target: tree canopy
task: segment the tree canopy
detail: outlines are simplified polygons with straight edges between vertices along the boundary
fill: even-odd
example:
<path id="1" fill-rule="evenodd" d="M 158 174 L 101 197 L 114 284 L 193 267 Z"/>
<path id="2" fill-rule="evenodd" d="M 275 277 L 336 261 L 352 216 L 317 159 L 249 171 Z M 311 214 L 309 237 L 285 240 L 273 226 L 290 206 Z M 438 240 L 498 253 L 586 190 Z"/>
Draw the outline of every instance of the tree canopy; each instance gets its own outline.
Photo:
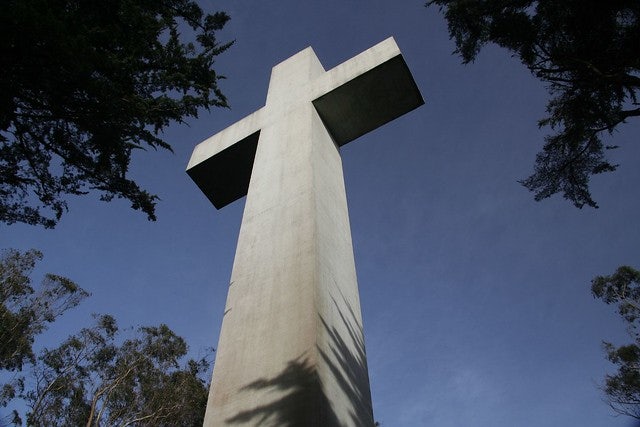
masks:
<path id="1" fill-rule="evenodd" d="M 610 406 L 618 413 L 640 419 L 640 279 L 640 271 L 627 266 L 622 266 L 617 269 L 615 273 L 609 276 L 597 276 L 592 282 L 592 294 L 607 304 L 617 305 L 618 312 L 628 325 L 628 331 L 633 339 L 633 343 L 617 347 L 608 342 L 602 343 L 608 360 L 617 365 L 618 370 L 616 374 L 606 376 L 603 389 Z"/>
<path id="2" fill-rule="evenodd" d="M 37 359 L 30 366 L 28 374 L 3 385 L 0 395 L 0 406 L 8 406 L 16 397 L 26 403 L 26 415 L 14 409 L 10 418 L 4 419 L 14 425 L 22 425 L 24 415 L 28 426 L 96 426 L 107 425 L 129 426 L 202 426 L 209 388 L 204 377 L 208 372 L 210 364 L 206 358 L 184 360 L 188 350 L 186 342 L 165 325 L 139 328 L 133 336 L 124 340 L 113 316 L 97 316 L 95 325 L 70 336 L 56 348 L 42 350 Z"/>
<path id="3" fill-rule="evenodd" d="M 112 0 L 100 2 L 84 0 L 6 0 L 0 3 L 0 148 L 0 221 L 10 224 L 17 222 L 53 227 L 67 209 L 67 197 L 97 190 L 102 200 L 109 201 L 115 197 L 129 200 L 133 209 L 143 211 L 150 220 L 155 220 L 155 205 L 158 197 L 143 189 L 127 176 L 133 149 L 172 149 L 161 137 L 162 131 L 172 122 L 183 122 L 186 117 L 196 117 L 200 108 L 227 107 L 227 101 L 218 86 L 221 76 L 213 70 L 214 59 L 232 45 L 216 41 L 216 34 L 230 18 L 223 11 L 206 15 L 194 0 Z"/>
<path id="4" fill-rule="evenodd" d="M 630 118 L 640 116 L 638 97 L 640 89 L 640 2 L 633 0 L 430 0 L 427 5 L 438 5 L 447 19 L 450 34 L 464 63 L 473 61 L 486 43 L 494 43 L 509 50 L 538 78 L 546 83 L 551 97 L 547 105 L 548 116 L 538 122 L 541 127 L 549 127 L 553 132 L 546 137 L 544 148 L 537 156 L 533 174 L 520 182 L 535 194 L 535 199 L 540 200 L 560 192 L 577 207 L 589 206 L 598 207 L 589 190 L 589 180 L 592 175 L 616 170 L 617 166 L 606 159 L 605 150 L 618 147 L 604 144 L 602 137 L 603 132 L 613 133 L 616 128 Z"/>
<path id="5" fill-rule="evenodd" d="M 23 253 L 10 249 L 2 252 L 0 259 L 0 370 L 20 371 L 25 363 L 35 361 L 32 347 L 36 335 L 40 333 L 52 322 L 67 310 L 74 307 L 89 294 L 67 278 L 47 273 L 39 286 L 33 285 L 30 276 L 37 262 L 42 259 L 42 252 L 30 250 Z"/>
<path id="6" fill-rule="evenodd" d="M 29 409 L 26 417 L 27 425 L 37 426 L 74 425 L 98 426 L 102 425 L 119 426 L 201 426 L 204 418 L 208 391 L 203 375 L 208 371 L 209 363 L 206 359 L 181 361 L 186 356 L 188 348 L 184 340 L 164 325 L 157 327 L 140 327 L 134 337 L 123 340 L 119 340 L 119 330 L 113 317 L 107 315 L 98 317 L 95 325 L 71 336 L 56 348 L 42 352 L 33 368 L 31 377 L 25 381 L 26 389 L 20 391 L 20 397 L 24 398 Z"/>
<path id="7" fill-rule="evenodd" d="M 32 271 L 43 254 L 33 249 L 23 253 L 11 249 L 3 252 L 0 262 L 0 369 L 4 383 L 0 385 L 0 409 L 7 407 L 18 399 L 26 404 L 26 413 L 14 408 L 10 415 L 0 415 L 0 425 L 22 425 L 24 417 L 29 426 L 85 425 L 90 426 L 110 425 L 163 426 L 202 426 L 208 391 L 206 379 L 210 364 L 206 358 L 185 360 L 188 350 L 186 342 L 165 325 L 121 331 L 112 315 L 97 316 L 95 324 L 72 335 L 54 349 L 42 349 L 36 357 L 33 347 L 35 337 L 67 310 L 79 304 L 88 294 L 69 279 L 48 273 L 40 285 L 34 285 L 31 280 Z"/>

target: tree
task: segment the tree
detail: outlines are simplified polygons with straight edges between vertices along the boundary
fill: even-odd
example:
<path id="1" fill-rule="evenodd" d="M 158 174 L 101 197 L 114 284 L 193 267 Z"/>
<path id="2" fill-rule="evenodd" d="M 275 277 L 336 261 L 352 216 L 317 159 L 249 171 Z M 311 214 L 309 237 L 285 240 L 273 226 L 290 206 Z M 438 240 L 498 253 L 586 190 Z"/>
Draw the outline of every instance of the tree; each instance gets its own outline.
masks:
<path id="1" fill-rule="evenodd" d="M 98 426 L 102 425 L 125 426 L 202 426 L 207 398 L 207 386 L 202 377 L 209 369 L 209 364 L 204 358 L 198 361 L 190 359 L 181 367 L 180 362 L 187 353 L 187 343 L 165 325 L 139 328 L 134 337 L 119 342 L 119 330 L 113 317 L 106 315 L 98 317 L 95 325 L 71 336 L 55 349 L 42 351 L 33 369 L 32 382 L 26 381 L 25 388 L 19 394 L 26 402 L 29 409 L 26 415 L 27 425 L 36 426 L 75 425 Z"/>
<path id="2" fill-rule="evenodd" d="M 221 77 L 212 68 L 216 56 L 228 49 L 232 43 L 218 43 L 215 34 L 230 19 L 223 11 L 206 15 L 194 0 L 115 0 L 99 2 L 84 0 L 6 0 L 0 3 L 0 146 L 0 221 L 10 224 L 20 222 L 52 228 L 68 208 L 65 196 L 86 194 L 90 190 L 98 190 L 101 200 L 108 201 L 115 197 L 129 200 L 133 209 L 142 210 L 150 220 L 155 220 L 155 204 L 159 197 L 142 189 L 127 176 L 132 151 L 150 148 L 171 150 L 171 146 L 161 138 L 162 131 L 172 122 L 183 122 L 186 117 L 197 117 L 199 108 L 227 107 L 227 101 L 217 85 Z"/>
<path id="3" fill-rule="evenodd" d="M 15 250 L 5 250 L 0 259 L 0 371 L 22 372 L 0 386 L 0 407 L 6 407 L 15 399 L 21 399 L 27 403 L 26 424 L 32 426 L 75 425 L 98 426 L 102 425 L 171 426 L 189 426 L 202 425 L 207 398 L 207 386 L 203 376 L 210 368 L 207 359 L 182 361 L 188 352 L 187 343 L 165 325 L 139 328 L 133 337 L 124 339 L 113 317 L 106 315 L 98 317 L 95 325 L 71 336 L 56 348 L 42 350 L 36 359 L 33 349 L 34 338 L 60 315 L 87 297 L 88 293 L 68 279 L 57 275 L 47 274 L 39 287 L 32 286 L 30 277 L 37 262 L 42 259 L 42 254 L 34 249 L 23 253 Z M 0 424 L 21 425 L 24 415 L 13 409 L 11 415 L 0 418 Z"/>
<path id="4" fill-rule="evenodd" d="M 606 376 L 603 389 L 612 408 L 618 413 L 640 419 L 640 271 L 627 266 L 621 266 L 612 276 L 598 276 L 592 282 L 592 294 L 597 298 L 601 299 L 607 304 L 616 304 L 620 315 L 628 324 L 628 330 L 634 342 L 630 344 L 617 347 L 607 341 L 603 343 L 607 359 L 619 367 L 616 374 Z"/>
<path id="5" fill-rule="evenodd" d="M 30 250 L 23 253 L 10 249 L 1 253 L 0 260 L 0 344 L 0 370 L 20 371 L 25 363 L 35 361 L 32 346 L 36 335 L 46 329 L 47 325 L 67 310 L 77 305 L 89 294 L 67 278 L 52 274 L 46 274 L 39 287 L 33 288 L 30 277 L 37 261 L 42 260 L 42 253 L 36 250 Z"/>
<path id="6" fill-rule="evenodd" d="M 640 116 L 638 97 L 640 89 L 640 4 L 637 0 L 430 0 L 426 5 L 438 5 L 448 21 L 450 36 L 456 43 L 456 50 L 465 64 L 474 61 L 483 46 L 491 42 L 509 50 L 539 79 L 546 83 L 551 97 L 547 105 L 548 116 L 539 121 L 539 127 L 549 126 L 554 133 L 546 137 L 544 148 L 537 156 L 533 175 L 519 182 L 535 194 L 535 200 L 541 200 L 560 192 L 577 207 L 589 206 L 598 207 L 589 190 L 589 180 L 592 175 L 616 170 L 617 166 L 606 159 L 605 150 L 618 147 L 603 144 L 602 132 L 611 133 L 629 118 Z"/>

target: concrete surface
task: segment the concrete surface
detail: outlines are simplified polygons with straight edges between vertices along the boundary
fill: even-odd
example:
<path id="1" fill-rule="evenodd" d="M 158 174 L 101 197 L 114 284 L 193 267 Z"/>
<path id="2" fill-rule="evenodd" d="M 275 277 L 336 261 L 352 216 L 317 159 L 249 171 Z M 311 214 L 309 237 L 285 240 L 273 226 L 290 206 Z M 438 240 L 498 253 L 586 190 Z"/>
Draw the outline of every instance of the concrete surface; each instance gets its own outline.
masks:
<path id="1" fill-rule="evenodd" d="M 388 39 L 327 73 L 310 47 L 273 68 L 265 107 L 198 145 L 189 163 L 188 173 L 218 209 L 248 192 L 229 288 L 204 426 L 373 426 L 373 419 L 359 299 L 339 146 L 376 127 L 422 104 L 422 99 L 393 39 Z"/>

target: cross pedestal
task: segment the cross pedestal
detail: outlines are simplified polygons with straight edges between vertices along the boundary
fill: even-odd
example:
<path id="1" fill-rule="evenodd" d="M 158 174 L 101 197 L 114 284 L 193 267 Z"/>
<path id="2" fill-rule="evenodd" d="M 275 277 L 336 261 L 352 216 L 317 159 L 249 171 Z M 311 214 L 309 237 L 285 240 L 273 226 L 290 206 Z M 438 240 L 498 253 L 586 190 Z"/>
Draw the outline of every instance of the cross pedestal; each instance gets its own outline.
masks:
<path id="1" fill-rule="evenodd" d="M 339 147 L 389 121 L 423 104 L 423 100 L 394 40 L 390 38 L 327 72 L 310 47 L 272 68 L 266 106 L 198 145 L 193 152 L 187 171 L 199 187 L 218 209 L 248 193 L 230 282 L 205 419 L 204 426 L 289 426 L 293 427 L 374 426 L 357 283 Z"/>

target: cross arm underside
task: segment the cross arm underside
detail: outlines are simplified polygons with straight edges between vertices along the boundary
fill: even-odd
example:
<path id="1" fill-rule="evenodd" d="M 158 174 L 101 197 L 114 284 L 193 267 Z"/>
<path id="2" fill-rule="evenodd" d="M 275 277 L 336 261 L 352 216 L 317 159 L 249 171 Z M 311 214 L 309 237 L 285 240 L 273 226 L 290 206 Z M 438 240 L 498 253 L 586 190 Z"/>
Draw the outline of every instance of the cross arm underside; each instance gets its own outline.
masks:
<path id="1" fill-rule="evenodd" d="M 319 95 L 312 102 L 336 143 L 341 146 L 424 104 L 422 96 L 393 38 L 389 38 L 359 55 L 327 72 L 316 85 L 315 91 Z"/>
<path id="2" fill-rule="evenodd" d="M 259 136 L 262 117 L 262 109 L 261 109 L 199 144 L 194 150 L 187 168 L 187 173 L 218 210 L 247 194 L 252 169 Z"/>

